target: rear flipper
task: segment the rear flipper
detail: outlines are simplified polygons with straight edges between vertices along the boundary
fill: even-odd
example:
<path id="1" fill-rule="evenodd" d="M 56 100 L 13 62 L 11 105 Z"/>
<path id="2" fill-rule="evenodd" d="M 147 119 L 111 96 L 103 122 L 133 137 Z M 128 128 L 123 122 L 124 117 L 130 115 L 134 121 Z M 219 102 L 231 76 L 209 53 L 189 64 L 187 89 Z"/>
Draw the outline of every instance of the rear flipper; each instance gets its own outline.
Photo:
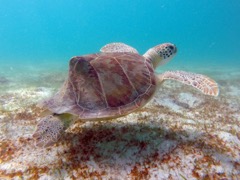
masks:
<path id="1" fill-rule="evenodd" d="M 159 75 L 158 76 L 158 80 L 161 82 L 168 79 L 175 80 L 180 82 L 191 86 L 199 90 L 203 93 L 207 95 L 216 96 L 218 96 L 219 92 L 218 84 L 215 81 L 208 77 L 200 74 L 193 73 L 182 71 L 168 71 L 164 73 Z"/>
<path id="2" fill-rule="evenodd" d="M 57 116 L 51 115 L 49 115 L 41 119 L 37 125 L 37 127 L 33 135 L 33 137 L 35 140 L 36 146 L 41 147 L 47 147 L 54 144 L 60 137 L 64 131 L 64 124 L 61 119 Z"/>

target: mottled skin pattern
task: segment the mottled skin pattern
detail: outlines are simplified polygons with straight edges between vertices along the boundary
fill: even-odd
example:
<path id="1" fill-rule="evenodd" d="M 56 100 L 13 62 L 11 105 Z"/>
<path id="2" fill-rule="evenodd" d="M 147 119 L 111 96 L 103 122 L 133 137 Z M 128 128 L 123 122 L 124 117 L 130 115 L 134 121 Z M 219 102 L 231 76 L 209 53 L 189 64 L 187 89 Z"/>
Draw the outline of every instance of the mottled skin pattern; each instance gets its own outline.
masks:
<path id="1" fill-rule="evenodd" d="M 218 95 L 219 91 L 217 83 L 215 81 L 208 77 L 203 75 L 189 72 L 181 71 L 168 71 L 158 76 L 162 79 L 163 82 L 166 79 L 176 80 L 188 85 L 189 85 L 201 91 L 202 93 L 214 96 Z"/>
<path id="2" fill-rule="evenodd" d="M 44 106 L 48 108 L 49 110 L 58 114 L 67 113 L 73 114 L 79 116 L 80 119 L 86 119 L 111 118 L 125 115 L 145 105 L 151 98 L 156 90 L 156 80 L 153 68 L 151 62 L 138 54 L 130 53 L 123 53 L 108 53 L 94 54 L 83 56 L 78 56 L 74 57 L 70 60 L 69 71 L 69 76 L 63 87 L 61 89 L 54 97 L 49 100 L 44 102 Z"/>
<path id="3" fill-rule="evenodd" d="M 108 44 L 104 46 L 99 50 L 102 52 L 108 53 L 119 52 L 126 52 L 137 53 L 138 55 L 138 51 L 134 48 L 130 46 L 123 43 L 112 43 Z M 126 50 L 127 48 L 127 52 Z"/>

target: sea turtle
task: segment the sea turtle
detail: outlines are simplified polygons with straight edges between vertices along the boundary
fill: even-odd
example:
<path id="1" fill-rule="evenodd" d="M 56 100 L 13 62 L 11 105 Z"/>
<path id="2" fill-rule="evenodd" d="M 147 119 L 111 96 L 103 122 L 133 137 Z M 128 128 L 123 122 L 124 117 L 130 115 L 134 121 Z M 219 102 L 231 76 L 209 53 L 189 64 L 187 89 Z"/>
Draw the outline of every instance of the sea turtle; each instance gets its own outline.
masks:
<path id="1" fill-rule="evenodd" d="M 123 116 L 133 112 L 147 104 L 157 90 L 160 84 L 165 80 L 169 79 L 178 81 L 196 88 L 203 93 L 208 95 L 217 96 L 219 92 L 217 83 L 209 77 L 203 75 L 181 71 L 168 71 L 162 74 L 157 74 L 153 71 L 159 66 L 167 62 L 176 54 L 177 50 L 176 46 L 170 43 L 166 43 L 158 45 L 148 50 L 143 56 L 139 54 L 137 50 L 123 43 L 110 43 L 101 48 L 101 53 L 92 54 L 81 56 L 76 56 L 71 59 L 69 65 L 69 72 L 68 77 L 59 91 L 50 98 L 42 102 L 42 106 L 49 110 L 52 113 L 42 118 L 41 118 L 33 135 L 37 146 L 48 146 L 56 142 L 64 131 L 71 125 L 74 120 L 88 121 L 89 120 L 104 120 Z"/>

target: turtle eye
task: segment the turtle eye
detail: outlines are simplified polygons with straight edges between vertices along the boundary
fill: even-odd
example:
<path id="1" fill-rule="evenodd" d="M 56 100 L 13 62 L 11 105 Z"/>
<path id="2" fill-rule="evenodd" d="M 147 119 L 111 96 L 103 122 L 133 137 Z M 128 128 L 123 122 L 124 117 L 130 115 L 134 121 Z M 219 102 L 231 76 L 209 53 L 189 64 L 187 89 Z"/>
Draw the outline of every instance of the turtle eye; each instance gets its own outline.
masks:
<path id="1" fill-rule="evenodd" d="M 171 44 L 169 47 L 172 51 L 174 48 Z"/>

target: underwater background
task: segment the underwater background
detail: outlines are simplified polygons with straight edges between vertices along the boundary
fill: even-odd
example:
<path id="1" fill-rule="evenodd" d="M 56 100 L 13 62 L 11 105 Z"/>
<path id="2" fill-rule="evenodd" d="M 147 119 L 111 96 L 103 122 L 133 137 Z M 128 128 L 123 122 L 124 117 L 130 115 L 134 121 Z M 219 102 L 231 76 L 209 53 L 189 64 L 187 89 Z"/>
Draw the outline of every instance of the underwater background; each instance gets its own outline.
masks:
<path id="1" fill-rule="evenodd" d="M 199 1 L 179 0 L 150 0 L 152 1 L 138 0 L 131 1 L 125 0 L 105 0 L 97 1 L 93 0 L 85 1 L 68 0 L 70 1 L 58 0 L 23 1 L 19 0 L 7 1 L 1 0 L 0 15 L 0 52 L 1 72 L 3 66 L 15 68 L 26 65 L 30 65 L 37 68 L 43 64 L 53 64 L 60 65 L 67 69 L 68 60 L 73 56 L 97 52 L 104 45 L 111 42 L 123 42 L 134 47 L 143 53 L 151 47 L 164 42 L 171 42 L 177 45 L 178 49 L 178 54 L 171 65 L 179 64 L 183 66 L 192 64 L 205 67 L 210 65 L 214 67 L 217 66 L 222 68 L 226 67 L 239 65 L 240 49 L 240 2 L 237 0 L 221 0 L 223 1 L 214 0 L 210 1 L 206 0 Z"/>
<path id="2" fill-rule="evenodd" d="M 33 179 L 132 179 L 136 178 L 143 179 L 240 179 L 240 47 L 240 0 L 138 0 L 38 0 L 0 0 L 0 179 L 12 178 Z M 99 52 L 100 47 L 112 42 L 123 42 L 134 47 L 142 54 L 155 45 L 167 42 L 174 43 L 178 49 L 177 55 L 167 64 L 158 68 L 156 72 L 163 72 L 167 70 L 184 70 L 204 74 L 214 79 L 219 85 L 220 93 L 218 97 L 204 96 L 197 91 L 176 82 L 166 82 L 150 103 L 140 111 L 121 118 L 105 122 L 88 122 L 82 126 L 73 126 L 55 146 L 43 150 L 33 146 L 32 134 L 43 110 L 36 104 L 57 91 L 67 76 L 69 59 L 74 56 Z"/>

